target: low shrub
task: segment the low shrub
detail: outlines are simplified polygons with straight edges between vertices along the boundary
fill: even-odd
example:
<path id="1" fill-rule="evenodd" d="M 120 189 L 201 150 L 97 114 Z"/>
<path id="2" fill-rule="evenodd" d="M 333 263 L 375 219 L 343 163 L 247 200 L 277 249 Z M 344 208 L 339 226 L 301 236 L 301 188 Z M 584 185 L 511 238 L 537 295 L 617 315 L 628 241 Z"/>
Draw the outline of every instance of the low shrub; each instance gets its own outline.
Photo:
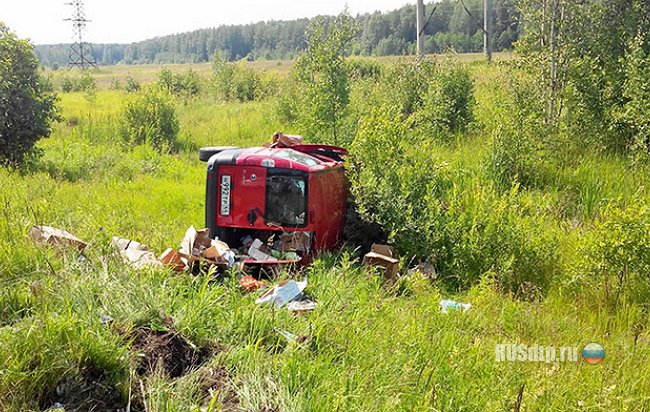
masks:
<path id="1" fill-rule="evenodd" d="M 81 92 L 94 93 L 97 89 L 95 80 L 88 72 L 84 72 L 81 76 L 66 75 L 61 78 L 60 88 L 62 92 Z"/>
<path id="2" fill-rule="evenodd" d="M 157 83 L 160 87 L 166 90 L 170 93 L 187 97 L 195 96 L 199 94 L 200 90 L 200 80 L 198 75 L 191 69 L 185 73 L 174 73 L 170 70 L 164 67 L 159 73 Z"/>
<path id="3" fill-rule="evenodd" d="M 449 59 L 437 65 L 434 76 L 430 79 L 426 92 L 423 97 L 422 107 L 417 113 L 418 121 L 425 130 L 430 131 L 455 133 L 465 131 L 472 122 L 475 102 L 473 94 L 474 83 L 467 68 L 454 61 Z"/>
<path id="4" fill-rule="evenodd" d="M 394 244 L 405 262 L 427 260 L 434 262 L 440 277 L 448 287 L 456 290 L 469 288 L 486 276 L 493 277 L 502 291 L 524 298 L 538 298 L 547 292 L 560 267 L 555 232 L 533 208 L 522 205 L 517 185 L 503 195 L 494 185 L 475 175 L 461 180 L 457 179 L 458 171 L 435 158 L 436 147 L 433 142 L 413 136 L 407 121 L 387 108 L 378 108 L 361 120 L 351 151 L 349 171 L 352 192 L 359 214 L 364 221 L 377 224 L 388 234 L 388 241 Z"/>
<path id="5" fill-rule="evenodd" d="M 488 166 L 492 177 L 501 187 L 508 188 L 513 184 L 520 184 L 526 187 L 541 185 L 546 179 L 547 174 L 560 151 L 555 151 L 559 140 L 555 131 L 545 123 L 543 105 L 539 89 L 528 80 L 511 77 L 506 85 L 510 92 L 508 97 L 496 111 L 496 121 L 492 130 L 491 155 Z"/>
<path id="6" fill-rule="evenodd" d="M 129 74 L 126 81 L 125 89 L 128 93 L 132 93 L 140 90 L 141 88 L 141 83 L 136 80 Z"/>
<path id="7" fill-rule="evenodd" d="M 147 87 L 142 91 L 132 96 L 123 110 L 121 116 L 121 133 L 124 140 L 129 143 L 134 145 L 146 143 L 161 151 L 173 150 L 177 149 L 177 140 L 180 126 L 176 114 L 174 101 L 168 92 L 157 87 Z"/>
<path id="8" fill-rule="evenodd" d="M 218 99 L 224 101 L 237 101 L 241 102 L 259 100 L 277 93 L 278 85 L 277 79 L 273 76 L 268 75 L 264 76 L 260 71 L 254 68 L 246 61 L 232 62 L 228 62 L 215 55 L 212 64 L 213 65 L 212 86 L 215 94 Z"/>
<path id="9" fill-rule="evenodd" d="M 638 195 L 626 205 L 620 200 L 611 202 L 601 209 L 600 215 L 595 222 L 592 230 L 587 232 L 581 239 L 578 248 L 580 257 L 572 264 L 564 286 L 568 291 L 576 296 L 585 296 L 588 300 L 605 303 L 609 309 L 615 310 L 625 304 L 646 305 L 650 297 L 650 209 L 644 199 Z"/>

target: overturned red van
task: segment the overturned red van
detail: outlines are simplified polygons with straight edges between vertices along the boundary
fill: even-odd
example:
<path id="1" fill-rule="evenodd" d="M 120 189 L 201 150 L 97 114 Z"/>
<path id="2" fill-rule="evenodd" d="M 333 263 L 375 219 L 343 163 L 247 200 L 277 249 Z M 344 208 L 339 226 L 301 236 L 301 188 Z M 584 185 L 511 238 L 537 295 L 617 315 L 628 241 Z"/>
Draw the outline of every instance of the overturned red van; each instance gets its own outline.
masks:
<path id="1" fill-rule="evenodd" d="M 337 146 L 306 144 L 298 144 L 290 147 L 253 147 L 247 148 L 225 147 L 207 147 L 200 150 L 200 160 L 207 162 L 205 213 L 205 226 L 210 229 L 210 235 L 225 242 L 232 248 L 240 248 L 248 239 L 286 236 L 301 231 L 302 246 L 300 252 L 304 258 L 319 252 L 335 248 L 342 239 L 348 193 L 348 186 L 343 165 L 347 150 Z"/>

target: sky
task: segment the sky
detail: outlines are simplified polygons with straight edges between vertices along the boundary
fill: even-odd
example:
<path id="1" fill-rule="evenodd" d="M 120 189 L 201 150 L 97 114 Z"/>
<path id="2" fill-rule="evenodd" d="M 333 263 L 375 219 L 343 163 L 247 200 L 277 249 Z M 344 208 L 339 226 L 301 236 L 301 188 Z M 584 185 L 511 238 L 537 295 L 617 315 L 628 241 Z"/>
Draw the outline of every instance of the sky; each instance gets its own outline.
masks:
<path id="1" fill-rule="evenodd" d="M 224 24 L 241 24 L 272 20 L 288 20 L 325 14 L 332 15 L 338 14 L 347 6 L 350 14 L 397 9 L 406 4 L 416 4 L 414 0 L 222 0 L 84 0 L 86 16 L 89 21 L 85 34 L 85 40 L 95 43 L 127 43 L 164 35 L 189 31 L 201 28 L 215 27 Z M 72 7 L 64 4 L 72 0 L 0 0 L 0 20 L 21 38 L 28 38 L 35 44 L 69 43 L 72 39 L 72 23 L 62 20 L 72 15 Z"/>

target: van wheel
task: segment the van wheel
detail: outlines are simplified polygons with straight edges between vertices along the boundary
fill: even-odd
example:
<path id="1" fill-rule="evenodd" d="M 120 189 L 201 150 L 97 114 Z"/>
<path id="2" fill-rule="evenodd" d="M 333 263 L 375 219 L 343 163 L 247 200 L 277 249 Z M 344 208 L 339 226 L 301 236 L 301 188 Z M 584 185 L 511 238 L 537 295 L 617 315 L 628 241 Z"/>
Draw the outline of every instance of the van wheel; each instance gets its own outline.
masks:
<path id="1" fill-rule="evenodd" d="M 238 147 L 230 146 L 213 146 L 209 147 L 203 147 L 199 149 L 199 160 L 203 162 L 207 162 L 212 156 L 226 150 L 232 149 L 236 149 Z"/>

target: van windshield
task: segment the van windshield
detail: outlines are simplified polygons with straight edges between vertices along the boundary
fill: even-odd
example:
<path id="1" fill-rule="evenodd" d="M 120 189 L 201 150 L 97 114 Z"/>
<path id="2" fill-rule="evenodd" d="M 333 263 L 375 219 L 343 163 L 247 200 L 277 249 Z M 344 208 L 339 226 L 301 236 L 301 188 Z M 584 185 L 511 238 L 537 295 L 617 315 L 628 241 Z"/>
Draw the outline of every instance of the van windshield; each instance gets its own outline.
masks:
<path id="1" fill-rule="evenodd" d="M 306 193 L 306 183 L 304 178 L 300 176 L 272 175 L 267 177 L 266 198 L 266 220 L 284 226 L 302 227 L 306 225 L 306 208 L 307 204 Z"/>

